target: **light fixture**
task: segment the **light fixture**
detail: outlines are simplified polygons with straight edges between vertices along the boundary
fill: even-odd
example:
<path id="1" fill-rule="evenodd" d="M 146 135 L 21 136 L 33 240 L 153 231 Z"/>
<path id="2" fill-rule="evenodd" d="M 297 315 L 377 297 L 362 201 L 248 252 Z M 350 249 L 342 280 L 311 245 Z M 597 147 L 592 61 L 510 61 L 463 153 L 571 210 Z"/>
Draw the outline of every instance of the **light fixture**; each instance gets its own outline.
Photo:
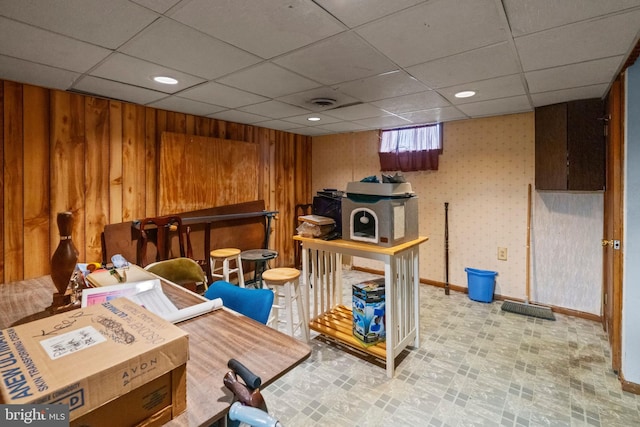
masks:
<path id="1" fill-rule="evenodd" d="M 178 83 L 178 80 L 174 78 L 166 76 L 156 76 L 152 78 L 155 82 L 163 84 L 174 85 Z"/>
<path id="2" fill-rule="evenodd" d="M 476 93 L 475 91 L 471 90 L 465 90 L 467 91 L 462 91 L 455 94 L 454 96 L 457 98 L 466 98 L 474 96 Z"/>
<path id="3" fill-rule="evenodd" d="M 318 117 L 308 117 L 307 120 L 310 121 L 320 121 L 320 118 Z"/>

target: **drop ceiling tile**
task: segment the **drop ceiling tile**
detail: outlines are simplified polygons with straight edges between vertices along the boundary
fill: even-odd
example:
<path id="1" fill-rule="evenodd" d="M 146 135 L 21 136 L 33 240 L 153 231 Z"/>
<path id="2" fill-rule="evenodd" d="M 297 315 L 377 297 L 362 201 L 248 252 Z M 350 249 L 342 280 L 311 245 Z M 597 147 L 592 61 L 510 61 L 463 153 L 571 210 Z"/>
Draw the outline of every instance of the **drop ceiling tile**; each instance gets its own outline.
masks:
<path id="1" fill-rule="evenodd" d="M 302 108 L 274 100 L 239 108 L 239 110 L 268 117 L 274 119 L 279 119 L 307 113 L 308 111 Z"/>
<path id="2" fill-rule="evenodd" d="M 326 124 L 339 122 L 342 120 L 319 113 L 313 112 L 297 116 L 286 117 L 288 122 L 296 123 L 297 125 L 316 126 L 322 126 Z M 321 119 L 313 122 L 308 120 L 309 117 L 314 117 Z"/>
<path id="3" fill-rule="evenodd" d="M 271 97 L 278 97 L 315 88 L 321 85 L 313 81 L 271 63 L 262 63 L 255 66 L 239 71 L 217 80 L 218 82 L 255 93 L 261 95 Z"/>
<path id="4" fill-rule="evenodd" d="M 522 35 L 540 31 L 576 22 L 634 7 L 640 6 L 640 1 L 636 0 L 579 1 L 536 0 L 535 2 L 528 2 L 520 0 L 504 0 L 503 2 L 513 35 L 517 37 Z"/>
<path id="5" fill-rule="evenodd" d="M 265 120 L 267 121 L 257 122 L 255 124 L 261 127 L 285 131 L 290 130 L 295 128 L 299 128 L 299 124 L 288 121 L 282 120 Z"/>
<path id="6" fill-rule="evenodd" d="M 355 123 L 360 124 L 368 128 L 385 129 L 412 125 L 412 122 L 410 120 L 394 115 L 387 115 L 387 116 L 371 118 L 368 119 L 356 120 Z"/>
<path id="7" fill-rule="evenodd" d="M 474 50 L 410 67 L 406 70 L 412 75 L 432 88 L 441 88 L 475 81 L 483 80 L 518 73 L 520 70 L 516 59 L 507 42 Z"/>
<path id="8" fill-rule="evenodd" d="M 277 98 L 277 100 L 284 102 L 314 111 L 321 111 L 338 107 L 343 105 L 347 105 L 360 102 L 357 99 L 344 94 L 334 88 L 326 86 L 319 88 L 301 92 Z M 336 101 L 334 105 L 324 107 L 312 103 L 311 100 L 318 98 L 328 98 Z"/>
<path id="9" fill-rule="evenodd" d="M 241 0 L 214 1 L 206 0 L 192 0 L 169 15 L 174 19 L 240 48 L 266 59 L 310 44 L 343 31 L 344 27 L 332 17 L 312 2 L 300 0 L 275 0 L 263 1 Z"/>
<path id="10" fill-rule="evenodd" d="M 355 35 L 350 33 L 344 33 L 274 60 L 277 64 L 323 84 L 329 85 L 368 77 L 397 69 L 395 64 L 378 52 Z"/>
<path id="11" fill-rule="evenodd" d="M 496 8 L 496 0 L 447 0 L 445 1 L 430 1 L 366 25 L 356 30 L 362 37 L 400 66 L 406 67 L 478 48 L 507 40 L 507 30 L 504 26 Z"/>
<path id="12" fill-rule="evenodd" d="M 482 101 L 501 98 L 506 98 L 526 94 L 525 87 L 520 74 L 513 74 L 513 75 L 463 84 L 440 89 L 437 91 L 448 99 L 452 104 L 456 105 Z M 455 94 L 464 90 L 474 90 L 477 95 L 467 98 L 456 98 Z"/>
<path id="13" fill-rule="evenodd" d="M 383 116 L 388 115 L 388 113 L 370 104 L 360 104 L 351 106 L 338 108 L 324 111 L 324 114 L 337 118 L 350 121 Z"/>
<path id="14" fill-rule="evenodd" d="M 130 0 L 133 2 L 141 5 L 155 11 L 159 13 L 164 13 L 181 1 L 182 0 Z"/>
<path id="15" fill-rule="evenodd" d="M 609 16 L 604 18 L 585 21 L 516 38 L 515 43 L 518 50 L 524 71 L 529 71 L 554 67 L 601 58 L 627 54 L 638 34 L 638 22 L 640 22 L 640 10 L 626 14 Z"/>
<path id="16" fill-rule="evenodd" d="M 158 14 L 127 0 L 84 0 L 68 1 L 24 0 L 18 1 L 0 0 L 0 14 L 43 29 L 108 48 L 114 49 L 143 29 L 157 18 Z"/>
<path id="17" fill-rule="evenodd" d="M 623 56 L 614 57 L 585 62 L 542 70 L 533 71 L 525 73 L 529 88 L 532 93 L 546 92 L 574 87 L 587 86 L 596 84 L 609 83 L 612 76 L 616 74 L 617 69 L 624 58 Z"/>
<path id="18" fill-rule="evenodd" d="M 0 17 L 0 54 L 71 71 L 85 72 L 112 52 L 103 48 L 14 21 Z"/>
<path id="19" fill-rule="evenodd" d="M 400 70 L 398 70 L 371 77 L 337 85 L 336 88 L 342 92 L 366 102 L 374 101 L 386 98 L 395 97 L 412 93 L 421 92 L 429 89 L 428 87 L 405 72 Z"/>
<path id="20" fill-rule="evenodd" d="M 438 93 L 435 91 L 428 90 L 423 92 L 372 102 L 372 104 L 384 110 L 395 114 L 414 111 L 423 110 L 439 107 L 450 106 L 449 102 Z"/>
<path id="21" fill-rule="evenodd" d="M 260 58 L 243 51 L 186 26 L 171 20 L 163 18 L 155 22 L 137 36 L 123 46 L 119 51 L 148 61 L 160 64 L 170 68 L 208 79 L 213 79 L 254 64 L 260 62 Z"/>
<path id="22" fill-rule="evenodd" d="M 267 101 L 267 98 L 237 89 L 213 82 L 209 82 L 180 92 L 180 96 L 185 98 L 230 108 L 234 108 L 262 102 Z"/>
<path id="23" fill-rule="evenodd" d="M 1 78 L 5 80 L 9 80 L 17 82 L 27 82 L 30 84 L 52 89 L 67 90 L 80 75 L 77 73 L 22 60 L 0 55 L 0 62 Z"/>
<path id="24" fill-rule="evenodd" d="M 484 101 L 459 105 L 456 107 L 465 114 L 471 117 L 479 117 L 506 114 L 511 114 L 521 112 L 532 111 L 533 109 L 527 97 L 523 95 L 514 97 Z"/>
<path id="25" fill-rule="evenodd" d="M 291 129 L 287 132 L 289 132 L 302 135 L 310 136 L 314 136 L 330 134 L 332 132 L 316 127 L 305 127 L 303 128 L 297 128 Z"/>
<path id="26" fill-rule="evenodd" d="M 530 94 L 534 107 L 549 105 L 574 100 L 597 98 L 602 98 L 609 87 L 609 84 L 600 84 L 598 85 L 586 86 L 575 88 L 559 90 L 548 92 Z"/>
<path id="27" fill-rule="evenodd" d="M 351 132 L 356 132 L 361 131 L 369 129 L 362 125 L 356 123 L 350 122 L 339 122 L 337 123 L 329 124 L 321 126 L 321 128 L 326 130 L 330 132 L 340 133 Z"/>
<path id="28" fill-rule="evenodd" d="M 218 112 L 224 111 L 226 108 L 218 106 L 197 101 L 187 99 L 176 96 L 170 96 L 152 103 L 148 104 L 149 106 L 161 109 L 195 115 L 198 116 L 206 116 Z"/>
<path id="29" fill-rule="evenodd" d="M 175 93 L 186 88 L 205 82 L 205 80 L 179 71 L 172 70 L 168 68 L 139 59 L 122 54 L 116 53 L 110 56 L 97 67 L 91 71 L 91 75 L 163 92 L 168 93 Z M 152 79 L 156 76 L 163 76 L 172 77 L 178 80 L 178 84 L 170 85 L 158 83 Z"/>
<path id="30" fill-rule="evenodd" d="M 212 114 L 207 116 L 213 118 L 220 120 L 231 122 L 249 124 L 253 124 L 266 121 L 268 117 L 258 115 L 236 110 L 228 110 L 221 112 Z"/>
<path id="31" fill-rule="evenodd" d="M 150 102 L 168 109 L 211 115 L 224 113 L 228 120 L 267 123 L 332 132 L 325 127 L 332 126 L 338 131 L 354 131 L 355 119 L 371 124 L 377 121 L 368 119 L 397 114 L 417 124 L 436 119 L 455 120 L 468 117 L 452 105 L 479 110 L 482 115 L 509 113 L 523 108 L 514 99 L 532 90 L 528 97 L 538 104 L 604 96 L 615 74 L 635 45 L 640 27 L 640 0 L 585 1 L 577 0 L 523 2 L 514 0 L 349 0 L 273 0 L 269 2 L 183 0 L 66 0 L 61 3 L 42 0 L 0 1 L 0 78 L 61 89 L 99 91 L 101 95 L 133 102 Z M 158 93 L 144 79 L 156 68 L 182 73 L 189 80 L 185 85 Z M 248 112 L 254 110 L 271 116 L 277 114 L 279 102 L 301 108 L 304 113 L 280 120 Z M 452 94 L 471 85 L 479 92 L 473 99 L 457 100 Z M 311 98 L 332 98 L 337 102 L 326 107 L 311 104 Z M 310 111 L 323 116 L 321 124 L 305 122 Z M 119 47 L 115 50 L 102 48 L 95 43 Z M 267 62 L 260 56 L 278 54 Z M 419 81 L 401 78 L 406 73 Z M 193 29 L 175 19 L 198 26 Z M 208 105 L 225 110 L 213 112 Z M 212 16 L 211 11 L 228 11 Z M 176 98 L 166 95 L 174 89 Z"/>
<path id="32" fill-rule="evenodd" d="M 393 13 L 423 2 L 425 0 L 396 0 L 392 1 L 384 0 L 352 0 L 348 1 L 340 0 L 313 0 L 318 4 L 342 22 L 351 28 L 355 27 Z"/>
<path id="33" fill-rule="evenodd" d="M 159 100 L 167 96 L 167 94 L 151 90 L 90 76 L 84 76 L 72 86 L 74 90 L 111 99 L 122 100 L 143 105 Z"/>
<path id="34" fill-rule="evenodd" d="M 401 114 L 401 116 L 414 123 L 421 124 L 429 124 L 448 121 L 464 119 L 469 118 L 455 107 L 445 107 L 443 108 L 438 108 Z"/>

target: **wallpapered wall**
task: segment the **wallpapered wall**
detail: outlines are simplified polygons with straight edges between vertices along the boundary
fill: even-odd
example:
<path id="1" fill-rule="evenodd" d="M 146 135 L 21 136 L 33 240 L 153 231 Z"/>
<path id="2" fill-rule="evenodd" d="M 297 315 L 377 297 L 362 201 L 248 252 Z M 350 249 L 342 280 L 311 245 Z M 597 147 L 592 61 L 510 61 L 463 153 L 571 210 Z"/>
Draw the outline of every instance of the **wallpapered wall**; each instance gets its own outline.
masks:
<path id="1" fill-rule="evenodd" d="M 622 364 L 625 379 L 636 384 L 640 384 L 640 330 L 637 326 L 640 322 L 640 286 L 637 285 L 640 275 L 640 199 L 637 195 L 640 188 L 640 171 L 637 166 L 640 162 L 640 124 L 637 119 L 640 115 L 640 62 L 636 61 L 634 65 L 628 68 L 626 78 L 626 127 L 625 175 L 624 179 L 626 187 L 624 201 L 626 213 L 623 239 L 624 261 L 623 296 L 622 352 Z"/>
<path id="2" fill-rule="evenodd" d="M 527 185 L 534 182 L 534 113 L 520 114 L 444 123 L 444 148 L 438 171 L 408 172 L 404 174 L 419 198 L 420 233 L 430 238 L 420 249 L 420 278 L 441 282 L 445 281 L 444 230 L 444 203 L 449 202 L 449 282 L 453 285 L 467 287 L 466 267 L 497 271 L 496 293 L 511 298 L 525 299 L 527 215 Z M 599 243 L 602 227 L 602 193 L 538 193 L 533 189 L 531 286 L 532 300 L 599 315 L 602 277 L 601 248 L 590 244 L 594 237 Z M 367 176 L 380 174 L 377 152 L 378 132 L 355 133 L 314 137 L 312 144 L 312 186 L 314 191 L 324 188 L 344 189 L 348 181 L 358 181 Z M 355 259 L 353 265 L 375 269 L 383 269 L 374 261 Z M 507 261 L 497 260 L 497 247 L 507 247 Z"/>

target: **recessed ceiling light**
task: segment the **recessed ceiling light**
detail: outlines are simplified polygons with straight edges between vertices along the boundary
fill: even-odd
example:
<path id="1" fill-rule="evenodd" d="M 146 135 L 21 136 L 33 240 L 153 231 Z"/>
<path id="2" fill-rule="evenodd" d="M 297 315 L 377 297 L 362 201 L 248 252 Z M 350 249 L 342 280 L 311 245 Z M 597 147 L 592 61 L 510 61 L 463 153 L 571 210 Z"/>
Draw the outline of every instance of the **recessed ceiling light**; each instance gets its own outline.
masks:
<path id="1" fill-rule="evenodd" d="M 178 83 L 177 79 L 166 76 L 155 76 L 157 77 L 153 77 L 153 80 L 159 83 L 164 84 L 174 85 Z"/>
<path id="2" fill-rule="evenodd" d="M 466 98 L 474 96 L 476 93 L 477 92 L 470 90 L 466 90 L 468 91 L 462 91 L 455 94 L 454 96 L 458 98 Z"/>
<path id="3" fill-rule="evenodd" d="M 318 121 L 321 119 L 318 117 L 308 117 L 307 120 L 310 121 Z"/>

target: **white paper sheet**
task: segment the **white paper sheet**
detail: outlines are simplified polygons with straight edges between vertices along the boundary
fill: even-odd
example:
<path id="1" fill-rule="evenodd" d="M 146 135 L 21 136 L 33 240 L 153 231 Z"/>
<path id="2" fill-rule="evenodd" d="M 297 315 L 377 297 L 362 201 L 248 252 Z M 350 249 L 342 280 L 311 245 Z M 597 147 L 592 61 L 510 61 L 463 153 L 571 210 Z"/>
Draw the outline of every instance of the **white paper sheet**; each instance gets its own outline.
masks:
<path id="1" fill-rule="evenodd" d="M 176 323 L 204 314 L 223 306 L 221 299 L 208 300 L 198 304 L 180 309 L 175 306 L 164 293 L 162 289 L 162 285 L 159 279 L 155 279 L 138 282 L 125 283 L 120 285 L 105 286 L 97 288 L 92 288 L 83 290 L 82 301 L 82 308 L 94 304 L 100 304 L 119 297 L 126 297 L 168 321 Z"/>
<path id="2" fill-rule="evenodd" d="M 162 292 L 161 284 L 159 279 L 152 279 L 150 280 L 146 280 L 126 283 L 85 289 L 82 292 L 82 300 L 81 307 L 85 307 L 106 302 L 119 297 L 128 296 L 147 291 L 155 288 L 160 290 Z"/>
<path id="3" fill-rule="evenodd" d="M 88 326 L 57 336 L 40 341 L 40 344 L 52 360 L 65 356 L 106 341 L 106 338 L 92 326 Z"/>
<path id="4" fill-rule="evenodd" d="M 201 303 L 178 310 L 176 312 L 170 313 L 164 316 L 165 320 L 169 321 L 173 323 L 178 323 L 185 320 L 201 315 L 222 307 L 222 300 L 219 298 L 213 300 L 209 300 Z"/>

